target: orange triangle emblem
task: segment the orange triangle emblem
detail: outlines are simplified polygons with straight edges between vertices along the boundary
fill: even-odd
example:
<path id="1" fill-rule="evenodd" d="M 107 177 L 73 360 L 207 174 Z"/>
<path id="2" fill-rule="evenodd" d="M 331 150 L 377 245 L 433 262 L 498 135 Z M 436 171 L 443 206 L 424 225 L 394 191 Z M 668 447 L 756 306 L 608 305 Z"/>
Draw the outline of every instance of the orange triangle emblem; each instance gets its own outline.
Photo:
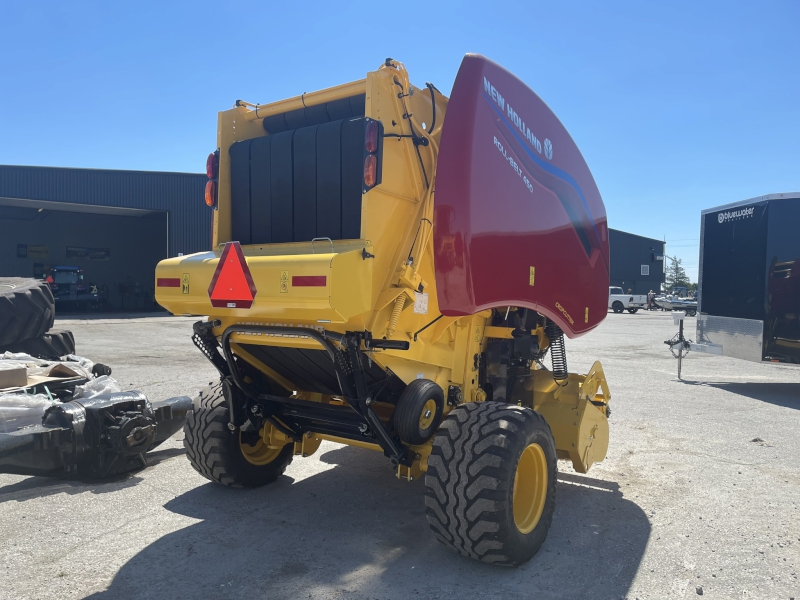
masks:
<path id="1" fill-rule="evenodd" d="M 212 306 L 218 308 L 242 308 L 249 309 L 252 305 L 257 292 L 248 266 L 239 243 L 235 241 L 226 243 L 209 287 L 208 292 Z"/>

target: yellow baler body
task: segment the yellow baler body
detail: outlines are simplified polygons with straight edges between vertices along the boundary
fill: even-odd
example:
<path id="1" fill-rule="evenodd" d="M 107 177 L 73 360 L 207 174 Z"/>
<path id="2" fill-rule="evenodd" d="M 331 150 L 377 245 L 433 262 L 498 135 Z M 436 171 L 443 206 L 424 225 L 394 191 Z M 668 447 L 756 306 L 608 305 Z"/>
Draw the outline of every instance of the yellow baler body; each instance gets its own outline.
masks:
<path id="1" fill-rule="evenodd" d="M 510 328 L 490 327 L 491 310 L 463 317 L 443 317 L 439 311 L 433 255 L 433 208 L 438 147 L 449 100 L 434 88 L 422 89 L 412 86 L 402 65 L 391 62 L 353 83 L 266 105 L 239 103 L 232 109 L 219 113 L 217 139 L 219 158 L 216 205 L 213 209 L 213 250 L 167 259 L 157 265 L 156 301 L 174 314 L 208 316 L 218 339 L 230 325 L 247 324 L 323 329 L 333 332 L 368 331 L 375 337 L 410 342 L 409 350 L 377 350 L 369 353 L 370 359 L 384 369 L 389 369 L 406 383 L 419 378 L 434 380 L 446 393 L 452 386 L 459 387 L 464 401 L 483 401 L 487 394 L 480 388 L 478 359 L 491 337 L 510 337 Z M 380 184 L 363 193 L 361 201 L 361 235 L 358 239 L 242 245 L 242 251 L 257 291 L 251 308 L 214 308 L 208 293 L 225 242 L 232 242 L 230 147 L 235 143 L 268 135 L 262 124 L 265 117 L 365 93 L 365 117 L 383 123 L 382 176 Z M 583 376 L 573 375 L 569 386 L 564 389 L 530 389 L 532 408 L 540 407 L 552 429 L 560 456 L 570 459 L 581 473 L 604 457 L 609 435 L 603 407 L 590 404 L 607 405 L 610 396 L 603 378 L 603 389 L 587 398 Z M 336 397 L 311 393 L 283 377 L 242 348 L 239 343 L 319 349 L 314 339 L 300 336 L 234 334 L 231 339 L 233 352 L 299 398 L 326 403 L 337 403 Z M 293 276 L 326 276 L 325 287 L 292 287 Z M 418 460 L 405 477 L 425 470 L 428 448 L 415 448 Z M 180 287 L 159 287 L 158 279 L 181 279 Z M 313 441 L 297 442 L 296 453 L 308 454 Z M 265 425 L 264 442 L 281 437 L 273 428 Z M 416 145 L 412 134 L 427 143 Z M 320 435 L 313 440 L 333 438 Z"/>

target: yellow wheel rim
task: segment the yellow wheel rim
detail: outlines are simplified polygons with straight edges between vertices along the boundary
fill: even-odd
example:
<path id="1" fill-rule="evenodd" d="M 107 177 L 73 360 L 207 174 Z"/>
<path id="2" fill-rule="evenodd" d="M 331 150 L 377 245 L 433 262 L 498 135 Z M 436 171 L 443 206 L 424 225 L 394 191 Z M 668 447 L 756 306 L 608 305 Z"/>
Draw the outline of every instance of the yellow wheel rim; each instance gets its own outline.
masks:
<path id="1" fill-rule="evenodd" d="M 271 463 L 280 453 L 282 449 L 269 448 L 264 442 L 263 439 L 259 439 L 257 443 L 253 446 L 241 440 L 240 434 L 240 447 L 242 454 L 247 461 L 252 464 L 258 466 L 262 466 Z"/>
<path id="2" fill-rule="evenodd" d="M 425 404 L 419 418 L 419 426 L 421 430 L 427 429 L 434 421 L 436 414 L 436 401 L 430 398 Z"/>
<path id="3" fill-rule="evenodd" d="M 526 447 L 521 456 L 518 463 L 514 480 L 513 495 L 513 509 L 515 525 L 521 533 L 528 534 L 535 528 L 539 521 L 543 512 L 547 494 L 548 480 L 547 460 L 544 452 L 540 445 L 534 443 Z"/>

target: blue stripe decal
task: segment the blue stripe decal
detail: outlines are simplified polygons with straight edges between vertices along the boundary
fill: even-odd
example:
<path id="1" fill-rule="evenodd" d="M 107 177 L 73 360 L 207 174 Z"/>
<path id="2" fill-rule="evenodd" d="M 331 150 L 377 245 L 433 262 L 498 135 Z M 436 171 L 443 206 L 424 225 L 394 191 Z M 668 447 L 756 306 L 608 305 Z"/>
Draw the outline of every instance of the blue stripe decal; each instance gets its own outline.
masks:
<path id="1" fill-rule="evenodd" d="M 498 115 L 532 160 L 541 168 L 547 172 L 566 182 L 577 192 L 583 203 L 599 242 L 601 238 L 587 202 L 577 182 L 573 179 L 571 175 L 537 156 L 535 152 L 530 149 L 527 140 L 520 137 L 516 129 L 506 118 L 489 96 L 484 92 L 482 92 L 483 96 Z"/>

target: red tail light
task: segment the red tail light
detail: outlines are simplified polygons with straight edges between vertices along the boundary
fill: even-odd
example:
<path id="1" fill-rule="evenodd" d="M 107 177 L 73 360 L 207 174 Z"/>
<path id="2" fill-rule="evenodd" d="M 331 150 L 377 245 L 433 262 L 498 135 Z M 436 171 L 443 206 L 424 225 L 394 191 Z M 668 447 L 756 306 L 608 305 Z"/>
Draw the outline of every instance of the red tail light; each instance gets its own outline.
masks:
<path id="1" fill-rule="evenodd" d="M 207 206 L 212 207 L 216 204 L 216 183 L 214 180 L 210 180 L 206 183 L 205 190 L 205 202 Z"/>
<path id="2" fill-rule="evenodd" d="M 379 121 L 368 118 L 365 127 L 363 186 L 362 192 L 365 193 L 375 186 L 381 183 L 381 171 L 383 140 L 383 124 Z"/>
<path id="3" fill-rule="evenodd" d="M 379 148 L 379 122 L 370 120 L 366 125 L 365 138 L 365 148 L 367 152 L 371 154 L 376 152 Z"/>
<path id="4" fill-rule="evenodd" d="M 216 152 L 212 152 L 207 158 L 206 167 L 206 174 L 209 179 L 216 179 L 218 172 L 218 156 Z"/>
<path id="5" fill-rule="evenodd" d="M 374 187 L 377 182 L 377 158 L 375 154 L 370 154 L 365 158 L 364 167 L 364 184 L 367 189 Z"/>

